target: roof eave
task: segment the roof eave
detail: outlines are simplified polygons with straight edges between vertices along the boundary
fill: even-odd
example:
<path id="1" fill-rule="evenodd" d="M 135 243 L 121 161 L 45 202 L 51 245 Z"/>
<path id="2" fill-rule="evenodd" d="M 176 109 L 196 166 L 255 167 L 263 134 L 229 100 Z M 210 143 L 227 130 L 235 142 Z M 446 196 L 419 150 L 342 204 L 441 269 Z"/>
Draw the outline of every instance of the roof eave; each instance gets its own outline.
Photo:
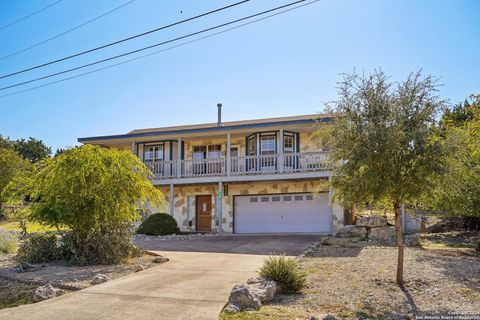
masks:
<path id="1" fill-rule="evenodd" d="M 78 142 L 83 143 L 99 142 L 107 140 L 122 140 L 154 136 L 171 135 L 175 135 L 191 133 L 212 132 L 227 131 L 229 130 L 258 128 L 271 127 L 285 125 L 306 124 L 310 123 L 325 122 L 331 121 L 332 117 L 320 117 L 317 119 L 311 119 L 291 120 L 263 123 L 247 124 L 243 125 L 223 126 L 204 128 L 199 128 L 164 131 L 157 131 L 138 133 L 132 133 L 117 135 L 113 135 L 89 137 L 77 138 Z"/>

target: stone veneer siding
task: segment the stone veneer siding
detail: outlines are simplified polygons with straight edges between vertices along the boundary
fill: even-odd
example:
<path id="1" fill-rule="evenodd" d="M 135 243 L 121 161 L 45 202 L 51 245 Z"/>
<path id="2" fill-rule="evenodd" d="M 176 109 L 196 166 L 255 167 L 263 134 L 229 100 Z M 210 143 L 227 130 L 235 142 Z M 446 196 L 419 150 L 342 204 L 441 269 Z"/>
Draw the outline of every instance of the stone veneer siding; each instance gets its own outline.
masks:
<path id="1" fill-rule="evenodd" d="M 313 180 L 273 181 L 264 182 L 226 183 L 228 190 L 228 196 L 223 196 L 222 217 L 222 222 L 223 232 L 228 233 L 233 233 L 233 206 L 234 196 L 239 195 L 273 194 L 305 192 L 326 192 L 326 179 L 316 179 Z M 212 232 L 218 232 L 216 205 L 216 201 L 218 189 L 218 184 L 203 184 L 186 186 L 178 185 L 174 186 L 174 200 L 175 212 L 174 216 L 182 232 L 183 231 L 195 231 L 196 227 L 195 214 L 196 216 L 195 203 L 195 195 L 211 195 L 212 201 Z M 332 217 L 333 231 L 334 233 L 343 225 L 344 221 L 343 208 L 335 203 L 331 206 L 333 215 Z M 157 188 L 164 194 L 167 203 L 163 209 L 164 212 L 169 212 L 169 187 L 162 186 Z M 191 202 L 190 213 L 188 206 L 188 197 L 191 196 Z"/>

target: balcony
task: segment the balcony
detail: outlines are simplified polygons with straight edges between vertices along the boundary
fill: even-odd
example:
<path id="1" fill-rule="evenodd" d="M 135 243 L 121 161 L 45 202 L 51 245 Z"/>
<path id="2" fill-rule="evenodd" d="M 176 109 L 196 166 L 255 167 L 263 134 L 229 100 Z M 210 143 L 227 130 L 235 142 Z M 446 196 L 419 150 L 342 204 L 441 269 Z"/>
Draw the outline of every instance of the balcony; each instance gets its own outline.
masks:
<path id="1" fill-rule="evenodd" d="M 155 180 L 190 178 L 213 177 L 220 177 L 224 176 L 235 177 L 284 174 L 290 174 L 327 171 L 327 152 L 318 152 L 292 153 L 228 157 L 223 157 L 211 159 L 203 159 L 197 160 L 193 159 L 162 161 L 153 161 L 145 162 L 145 165 L 153 172 Z"/>

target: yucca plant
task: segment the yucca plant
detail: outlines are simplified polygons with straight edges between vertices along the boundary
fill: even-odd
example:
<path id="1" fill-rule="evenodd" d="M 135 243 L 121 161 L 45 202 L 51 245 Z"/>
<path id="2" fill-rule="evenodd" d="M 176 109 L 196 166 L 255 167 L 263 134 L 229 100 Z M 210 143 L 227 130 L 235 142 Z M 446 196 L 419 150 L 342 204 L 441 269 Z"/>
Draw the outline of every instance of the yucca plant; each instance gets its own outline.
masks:
<path id="1" fill-rule="evenodd" d="M 267 258 L 259 271 L 261 277 L 266 279 L 275 281 L 280 287 L 280 291 L 287 294 L 296 293 L 306 286 L 306 274 L 299 269 L 297 261 L 293 258 L 289 258 L 282 255 L 272 255 Z"/>

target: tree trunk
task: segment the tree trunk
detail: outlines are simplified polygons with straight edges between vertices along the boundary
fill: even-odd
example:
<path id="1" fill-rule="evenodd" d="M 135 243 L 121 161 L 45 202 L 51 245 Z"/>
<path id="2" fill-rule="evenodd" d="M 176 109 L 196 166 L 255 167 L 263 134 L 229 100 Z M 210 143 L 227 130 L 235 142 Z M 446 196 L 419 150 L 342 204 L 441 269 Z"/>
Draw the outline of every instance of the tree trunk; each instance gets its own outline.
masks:
<path id="1" fill-rule="evenodd" d="M 355 224 L 356 216 L 356 205 L 354 204 L 347 209 L 347 215 L 345 223 L 347 225 L 351 225 Z"/>
<path id="2" fill-rule="evenodd" d="M 399 286 L 403 286 L 404 283 L 403 278 L 403 269 L 404 253 L 403 232 L 401 214 L 400 204 L 397 202 L 394 203 L 395 217 L 396 237 L 398 250 L 397 273 L 396 277 L 396 281 Z"/>

